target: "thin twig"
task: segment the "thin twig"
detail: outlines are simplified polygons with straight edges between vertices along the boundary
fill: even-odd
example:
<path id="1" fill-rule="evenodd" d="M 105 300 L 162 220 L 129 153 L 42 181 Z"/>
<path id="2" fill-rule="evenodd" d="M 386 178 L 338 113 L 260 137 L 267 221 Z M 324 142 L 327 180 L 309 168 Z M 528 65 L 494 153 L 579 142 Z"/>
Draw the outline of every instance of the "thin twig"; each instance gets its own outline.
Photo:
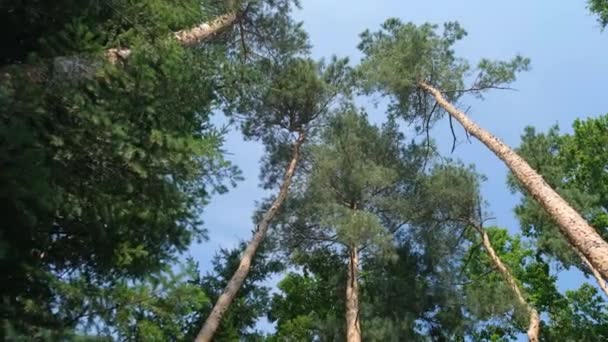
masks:
<path id="1" fill-rule="evenodd" d="M 466 89 L 457 89 L 442 91 L 445 93 L 458 93 L 475 92 L 490 89 L 505 90 L 518 91 L 518 89 L 509 87 L 495 86 L 488 86 L 484 87 L 474 87 Z"/>
<path id="2" fill-rule="evenodd" d="M 426 142 L 427 148 L 425 152 L 424 162 L 423 165 L 422 170 L 424 173 L 428 161 L 431 148 L 430 131 L 430 123 L 431 117 L 436 109 L 438 105 L 438 102 L 435 102 L 435 103 L 429 114 L 425 117 L 424 121 L 425 119 Z"/>
<path id="3" fill-rule="evenodd" d="M 451 151 L 451 153 L 453 153 L 456 147 L 457 138 L 455 133 L 453 125 L 452 117 L 453 116 L 449 115 L 449 121 L 450 129 L 452 134 L 453 140 Z"/>
<path id="4" fill-rule="evenodd" d="M 452 283 L 452 285 L 461 286 L 467 286 L 472 284 L 476 282 L 485 277 L 491 273 L 495 271 L 495 268 L 490 268 L 489 270 L 483 273 L 483 274 L 476 278 L 463 283 Z"/>

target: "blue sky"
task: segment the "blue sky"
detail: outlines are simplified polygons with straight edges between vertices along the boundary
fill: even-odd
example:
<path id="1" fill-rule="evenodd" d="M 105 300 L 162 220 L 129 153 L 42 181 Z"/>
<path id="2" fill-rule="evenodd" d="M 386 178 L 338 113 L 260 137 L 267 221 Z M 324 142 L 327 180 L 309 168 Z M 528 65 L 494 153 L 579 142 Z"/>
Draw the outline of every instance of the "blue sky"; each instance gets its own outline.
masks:
<path id="1" fill-rule="evenodd" d="M 359 60 L 358 35 L 367 28 L 375 30 L 390 16 L 419 24 L 425 22 L 440 24 L 447 21 L 458 21 L 470 34 L 456 46 L 457 54 L 474 64 L 481 58 L 508 59 L 518 53 L 531 58 L 532 70 L 520 76 L 514 86 L 518 91 L 495 91 L 488 93 L 484 101 L 463 98 L 463 105 L 471 105 L 470 114 L 474 120 L 512 146 L 517 146 L 524 127 L 530 125 L 543 131 L 555 124 L 559 124 L 563 131 L 569 132 L 571 124 L 575 119 L 600 115 L 608 112 L 608 32 L 602 33 L 594 17 L 587 11 L 585 1 L 533 1 L 429 0 L 425 1 L 385 0 L 302 0 L 302 10 L 296 12 L 296 17 L 303 21 L 313 46 L 313 57 L 348 56 L 354 64 Z M 210 237 L 209 241 L 192 247 L 190 253 L 200 264 L 203 271 L 208 270 L 211 258 L 219 247 L 232 248 L 241 240 L 249 239 L 253 225 L 251 219 L 256 202 L 268 195 L 258 187 L 259 162 L 264 148 L 256 142 L 243 142 L 239 132 L 230 132 L 225 147 L 231 154 L 228 158 L 241 168 L 246 179 L 227 194 L 213 198 L 212 203 L 206 208 L 203 218 Z M 506 167 L 476 139 L 459 145 L 451 157 L 476 165 L 477 170 L 489 178 L 481 190 L 497 220 L 491 223 L 508 228 L 512 233 L 520 230 L 513 213 L 513 208 L 519 200 L 506 188 Z M 450 154 L 451 138 L 446 119 L 433 130 L 432 134 L 445 155 Z M 576 288 L 584 279 L 576 272 L 565 272 L 560 277 L 560 289 Z M 383 121 L 384 113 L 382 109 L 369 106 L 368 112 L 373 121 Z M 457 129 L 460 140 L 465 140 L 463 130 Z"/>

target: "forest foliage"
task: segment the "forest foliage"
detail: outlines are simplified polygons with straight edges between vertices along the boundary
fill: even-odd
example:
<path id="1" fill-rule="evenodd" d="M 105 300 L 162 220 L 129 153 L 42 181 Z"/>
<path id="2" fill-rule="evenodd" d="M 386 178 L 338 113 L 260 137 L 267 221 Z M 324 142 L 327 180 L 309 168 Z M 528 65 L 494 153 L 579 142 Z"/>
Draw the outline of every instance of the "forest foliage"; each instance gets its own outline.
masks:
<path id="1" fill-rule="evenodd" d="M 458 103 L 510 85 L 519 73 L 530 70 L 530 59 L 516 54 L 510 61 L 482 60 L 474 66 L 458 55 L 455 45 L 468 34 L 458 22 L 413 24 L 394 17 L 362 33 L 358 47 L 363 56 L 359 64 L 335 55 L 318 61 L 311 56 L 308 35 L 292 14 L 299 1 L 103 0 L 0 1 L 0 213 L 4 221 L 0 233 L 1 340 L 148 341 L 181 341 L 194 339 L 238 267 L 247 243 L 217 251 L 210 270 L 202 270 L 196 261 L 183 256 L 194 243 L 209 239 L 205 219 L 216 214 L 204 210 L 214 197 L 238 185 L 245 176 L 230 160 L 223 142 L 229 129 L 239 130 L 244 138 L 264 145 L 260 185 L 271 192 L 280 188 L 296 142 L 301 143 L 301 155 L 287 194 L 238 294 L 223 316 L 214 341 L 334 341 L 347 339 L 349 310 L 356 310 L 359 334 L 364 341 L 510 341 L 527 332 L 531 307 L 541 315 L 540 341 L 592 341 L 608 339 L 608 295 L 595 285 L 596 272 L 561 233 L 558 223 L 511 173 L 506 186 L 520 198 L 514 210 L 520 227 L 499 227 L 489 224 L 492 215 L 480 191 L 486 178 L 472 166 L 439 154 L 431 133 L 434 125 L 447 114 L 419 84 L 426 81 L 441 90 L 449 102 Z M 557 125 L 544 132 L 528 126 L 516 151 L 607 241 L 608 237 L 608 114 L 574 121 L 571 133 L 563 133 Z M 209 22 L 226 13 L 236 13 L 236 20 L 191 47 L 181 44 L 173 33 Z M 591 280 L 572 291 L 559 291 L 557 281 L 560 271 L 577 269 Z M 378 95 L 388 99 L 383 123 L 373 123 L 360 103 Z M 608 21 L 608 1 L 589 0 L 587 6 L 604 29 Z M 519 299 L 483 241 L 484 232 L 524 298 Z M 261 200 L 253 219 L 255 227 L 276 196 Z M 131 54 L 117 61 L 107 59 L 108 49 L 128 48 Z M 222 112 L 228 124 L 221 127 L 213 117 Z M 261 321 L 269 321 L 274 329 L 260 328 Z"/>

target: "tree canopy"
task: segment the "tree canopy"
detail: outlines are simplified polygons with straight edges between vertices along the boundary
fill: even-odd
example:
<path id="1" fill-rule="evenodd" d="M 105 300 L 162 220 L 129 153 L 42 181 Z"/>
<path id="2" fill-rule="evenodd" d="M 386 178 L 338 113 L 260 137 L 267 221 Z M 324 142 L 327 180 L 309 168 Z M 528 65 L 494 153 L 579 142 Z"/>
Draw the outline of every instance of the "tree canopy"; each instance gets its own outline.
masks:
<path id="1" fill-rule="evenodd" d="M 466 101 L 482 100 L 489 90 L 506 90 L 520 72 L 531 71 L 529 58 L 516 54 L 507 61 L 482 58 L 475 64 L 461 57 L 459 44 L 468 33 L 456 20 L 439 25 L 389 18 L 377 29 L 367 29 L 359 37 L 360 60 L 312 55 L 313 44 L 294 10 L 301 6 L 298 0 L 112 0 L 0 1 L 0 211 L 1 339 L 9 341 L 342 341 L 511 341 L 527 334 L 529 341 L 599 341 L 608 339 L 608 115 L 574 120 L 571 133 L 563 133 L 557 125 L 545 131 L 527 126 L 514 150 L 458 109 Z M 212 215 L 232 215 L 232 209 L 206 210 L 213 199 L 252 177 L 242 173 L 224 143 L 230 129 L 264 150 L 259 169 L 262 189 L 275 192 L 261 199 L 251 217 L 254 227 L 241 227 L 238 246 L 221 246 L 209 264 L 188 256 L 188 250 L 220 228 L 205 224 Z M 494 221 L 482 191 L 486 178 L 475 167 L 439 153 L 434 128 L 443 117 L 460 122 L 467 134 L 478 139 L 510 169 L 506 187 L 520 200 L 513 210 L 519 224 L 508 228 Z M 608 1 L 587 0 L 587 7 L 604 30 L 608 22 Z M 590 280 L 564 290 L 559 286 L 565 270 L 579 271 Z M 387 101 L 376 107 L 378 95 Z"/>

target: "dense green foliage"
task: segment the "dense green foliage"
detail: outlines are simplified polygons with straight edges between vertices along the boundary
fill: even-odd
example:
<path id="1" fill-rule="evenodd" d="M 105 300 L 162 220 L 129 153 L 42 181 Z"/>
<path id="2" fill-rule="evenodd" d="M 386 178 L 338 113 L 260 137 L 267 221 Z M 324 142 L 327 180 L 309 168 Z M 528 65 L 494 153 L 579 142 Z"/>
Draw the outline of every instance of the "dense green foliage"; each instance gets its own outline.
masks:
<path id="1" fill-rule="evenodd" d="M 102 1 L 84 0 L 86 1 L 64 0 L 53 2 L 19 0 L 15 1 L 4 1 L 0 2 L 1 13 L 3 51 L 0 64 L 4 66 L 10 63 L 32 61 L 42 58 L 51 58 L 59 56 L 69 56 L 75 53 L 94 53 L 106 48 L 121 46 L 130 46 L 136 42 L 152 42 L 164 39 L 170 32 L 192 26 L 214 14 L 218 9 L 197 1 L 181 1 L 176 7 L 174 1 L 160 0 L 153 0 L 135 4 L 129 1 L 120 0 Z"/>
<path id="2" fill-rule="evenodd" d="M 238 95 L 233 102 L 233 107 L 228 111 L 241 126 L 245 138 L 263 141 L 266 152 L 262 161 L 262 177 L 266 188 L 278 185 L 292 156 L 292 147 L 299 136 L 305 138 L 313 133 L 315 128 L 319 125 L 318 121 L 329 111 L 333 103 L 347 91 L 349 75 L 348 60 L 333 58 L 331 63 L 317 62 L 307 57 L 298 56 L 306 51 L 305 46 L 292 51 L 282 51 L 281 61 L 262 60 L 251 67 L 252 81 L 242 84 Z"/>
<path id="3" fill-rule="evenodd" d="M 474 208 L 470 201 L 477 201 L 476 187 L 468 183 L 470 170 L 457 166 L 436 165 L 429 176 L 424 171 L 425 159 L 431 155 L 419 145 L 407 143 L 395 122 L 390 120 L 379 128 L 368 123 L 365 114 L 346 104 L 330 117 L 316 144 L 307 149 L 307 168 L 292 192 L 281 221 L 277 226 L 283 249 L 296 267 L 303 269 L 303 273 L 290 273 L 278 284 L 282 294 L 274 297 L 270 317 L 277 322 L 277 339 L 343 340 L 344 296 L 348 251 L 355 248 L 361 251 L 361 321 L 364 338 L 372 340 L 399 340 L 405 337 L 416 340 L 428 335 L 438 339 L 464 337 L 473 325 L 465 316 L 466 306 L 460 299 L 463 293 L 455 282 L 468 241 L 460 238 L 466 226 L 450 216 Z M 455 170 L 461 177 L 454 177 L 443 170 Z"/>
<path id="4" fill-rule="evenodd" d="M 398 341 L 404 338 L 411 340 L 424 340 L 424 335 L 438 339 L 462 336 L 471 322 L 462 316 L 461 292 L 449 282 L 449 270 L 439 271 L 437 265 L 444 264 L 451 255 L 436 253 L 435 249 L 440 246 L 430 244 L 424 247 L 416 243 L 411 234 L 400 234 L 393 242 L 394 259 L 390 262 L 381 257 L 367 257 L 361 269 L 361 321 L 364 338 L 368 340 L 381 340 Z M 278 285 L 280 293 L 273 297 L 269 317 L 277 323 L 277 331 L 272 338 L 279 339 L 339 341 L 344 339 L 344 290 L 346 274 L 345 256 L 338 253 L 320 250 L 310 254 L 299 254 L 291 260 L 301 271 L 287 274 Z"/>
<path id="5" fill-rule="evenodd" d="M 96 1 L 28 4 L 24 1 L 10 5 L 12 16 L 2 23 L 11 25 L 20 41 L 4 40 L 1 59 L 12 75 L 0 84 L 0 162 L 3 170 L 0 182 L 2 216 L 5 220 L 0 238 L 0 268 L 4 277 L 2 284 L 2 318 L 15 329 L 32 335 L 39 327 L 59 331 L 75 327 L 80 318 L 96 313 L 95 295 L 106 288 L 120 292 L 116 284 L 135 282 L 161 271 L 194 240 L 205 238 L 200 219 L 201 209 L 213 191 L 226 189 L 218 181 L 234 175 L 234 170 L 223 160 L 220 150 L 222 135 L 209 124 L 210 112 L 214 105 L 218 62 L 222 60 L 222 49 L 186 50 L 169 38 L 168 33 L 177 28 L 190 26 L 209 17 L 194 0 L 177 6 L 160 0 L 137 4 L 127 1 L 100 2 Z M 47 76 L 35 81 L 20 72 L 20 65 L 6 63 L 26 62 L 42 66 L 52 63 L 54 57 L 90 53 L 81 63 L 91 63 L 105 47 L 130 46 L 134 53 L 121 65 L 99 64 L 94 78 L 72 79 L 70 75 L 58 75 L 49 67 Z"/>
<path id="6" fill-rule="evenodd" d="M 394 123 L 389 123 L 381 130 L 369 124 L 363 114 L 359 113 L 349 105 L 345 105 L 326 123 L 327 127 L 321 134 L 319 143 L 309 148 L 308 175 L 301 178 L 301 184 L 295 184 L 289 213 L 295 216 L 293 228 L 291 223 L 284 227 L 285 242 L 290 249 L 296 243 L 303 252 L 308 245 L 314 249 L 319 246 L 315 241 L 335 241 L 348 248 L 367 246 L 366 253 L 391 254 L 386 248 L 390 235 L 404 224 L 404 213 L 411 205 L 408 201 L 408 193 L 413 191 L 416 179 L 416 171 L 422 166 L 423 152 L 415 146 L 401 146 L 404 138 Z M 310 242 L 300 238 L 300 233 L 310 237 Z"/>
<path id="7" fill-rule="evenodd" d="M 544 317 L 541 332 L 541 339 L 547 341 L 564 340 L 571 341 L 602 340 L 608 337 L 606 327 L 608 316 L 608 308 L 605 299 L 596 288 L 588 284 L 583 284 L 577 289 L 560 293 L 556 286 L 557 277 L 551 273 L 549 265 L 538 256 L 533 245 L 524 242 L 520 236 L 511 236 L 503 229 L 493 227 L 488 230 L 494 247 L 501 258 L 509 267 L 527 293 L 528 300 Z M 466 271 L 471 280 L 466 287 L 468 304 L 477 321 L 488 322 L 475 335 L 479 338 L 500 341 L 515 337 L 517 332 L 525 331 L 527 317 L 523 308 L 518 305 L 501 277 L 491 270 L 493 265 L 475 243 L 468 253 L 471 255 Z"/>
<path id="8" fill-rule="evenodd" d="M 428 128 L 429 124 L 439 118 L 432 97 L 419 89 L 418 82 L 426 82 L 443 91 L 448 101 L 455 102 L 466 92 L 480 96 L 485 90 L 502 86 L 514 81 L 516 73 L 528 69 L 530 60 L 519 55 L 507 62 L 482 59 L 473 71 L 467 61 L 456 56 L 453 48 L 454 44 L 465 37 L 467 33 L 456 21 L 444 24 L 443 32 L 438 34 L 436 25 L 428 24 L 416 25 L 412 23 L 404 23 L 394 17 L 387 20 L 377 32 L 366 31 L 362 33 L 359 48 L 364 54 L 359 70 L 363 77 L 362 85 L 366 92 L 379 92 L 390 97 L 389 113 L 403 118 L 409 122 L 415 122 L 418 129 Z M 465 77 L 475 75 L 473 83 L 470 87 L 465 87 Z"/>
<path id="9" fill-rule="evenodd" d="M 225 314 L 214 340 L 219 341 L 234 341 L 244 337 L 249 341 L 262 340 L 263 334 L 255 329 L 257 321 L 269 311 L 270 288 L 263 284 L 269 277 L 283 269 L 282 263 L 271 258 L 265 247 L 256 254 L 252 268 L 236 299 Z M 222 292 L 238 266 L 240 254 L 245 248 L 245 244 L 241 244 L 240 248 L 229 250 L 221 249 L 213 260 L 213 272 L 209 272 L 204 276 L 194 282 L 208 295 L 211 300 L 203 309 L 196 313 L 196 324 L 181 326 L 189 331 L 188 340 L 192 340 L 198 331 L 202 321 L 212 309 L 212 305 Z"/>
<path id="10" fill-rule="evenodd" d="M 277 328 L 275 333 L 268 338 L 272 341 L 295 340 L 314 340 L 315 338 L 326 341 L 334 341 L 343 339 L 344 294 L 344 283 L 346 276 L 346 271 L 343 258 L 328 251 L 323 250 L 310 254 L 301 254 L 292 260 L 293 264 L 302 268 L 303 272 L 289 272 L 277 285 L 280 292 L 273 295 L 268 318 L 276 324 Z"/>
<path id="11" fill-rule="evenodd" d="M 608 143 L 608 115 L 596 118 L 576 121 L 573 126 L 574 130 L 573 134 L 560 134 L 558 126 L 553 127 L 546 133 L 538 133 L 532 128 L 527 128 L 522 138 L 522 143 L 518 150 L 531 165 L 543 175 L 544 179 L 580 211 L 602 236 L 608 237 L 608 176 L 605 171 L 608 166 L 608 154 L 606 150 Z M 526 195 L 515 209 L 525 236 L 535 239 L 539 252 L 556 258 L 567 268 L 573 265 L 587 271 L 576 254 L 572 252 L 566 240 L 559 234 L 557 225 L 531 197 Z M 522 191 L 517 182 L 510 178 L 509 183 L 513 191 Z"/>
<path id="12" fill-rule="evenodd" d="M 187 336 L 187 328 L 196 323 L 196 313 L 202 310 L 209 303 L 209 299 L 202 288 L 196 282 L 198 271 L 193 263 L 189 261 L 184 270 L 177 274 L 168 271 L 148 276 L 130 283 L 123 281 L 95 293 L 70 293 L 70 301 L 88 300 L 93 294 L 96 302 L 89 302 L 93 310 L 79 314 L 83 317 L 76 316 L 85 327 L 91 327 L 100 336 L 120 336 L 123 340 L 138 341 L 184 341 Z M 100 325 L 96 320 L 103 320 L 104 324 Z"/>
<path id="13" fill-rule="evenodd" d="M 456 54 L 455 45 L 468 34 L 457 22 L 418 25 L 388 18 L 378 31 L 367 30 L 360 35 L 361 63 L 350 67 L 348 59 L 313 60 L 307 33 L 291 14 L 297 0 L 101 0 L 0 0 L 0 217 L 4 220 L 0 232 L 0 339 L 15 341 L 191 341 L 236 269 L 245 246 L 218 250 L 211 269 L 201 273 L 193 259 L 183 262 L 183 253 L 195 242 L 207 239 L 204 210 L 214 194 L 225 192 L 241 178 L 239 170 L 225 159 L 223 146 L 224 129 L 212 125 L 213 112 L 223 112 L 245 138 L 265 145 L 260 174 L 265 189 L 277 187 L 292 156 L 294 143 L 302 142 L 301 157 L 289 194 L 235 299 L 222 319 L 215 341 L 339 341 L 345 338 L 345 297 L 350 251 L 358 254 L 359 316 L 364 341 L 508 341 L 520 337 L 527 328 L 527 313 L 483 247 L 477 229 L 485 229 L 499 257 L 512 273 L 527 302 L 542 314 L 542 341 L 592 341 L 608 339 L 608 302 L 595 287 L 586 283 L 571 291 L 558 291 L 558 272 L 574 266 L 589 275 L 590 271 L 559 232 L 556 224 L 511 175 L 508 186 L 523 196 L 514 211 L 520 221 L 521 235 L 499 227 L 483 227 L 490 217 L 479 191 L 484 180 L 472 167 L 438 156 L 429 134 L 432 124 L 443 116 L 432 97 L 420 89 L 421 81 L 441 90 L 448 101 L 457 102 L 467 93 L 481 98 L 486 90 L 506 87 L 519 72 L 529 70 L 529 59 L 518 56 L 509 61 L 482 60 L 474 67 Z M 608 239 L 608 115 L 574 121 L 572 134 L 562 134 L 556 125 L 544 134 L 527 127 L 518 152 L 604 236 Z M 224 13 L 237 13 L 237 19 L 209 38 L 186 48 L 171 34 L 209 21 Z M 355 107 L 353 94 L 386 96 L 389 100 L 383 125 L 371 124 L 364 110 Z M 608 1 L 587 0 L 603 29 L 608 23 Z M 110 48 L 129 49 L 129 56 L 111 62 L 105 54 Z M 406 137 L 403 124 L 413 124 L 411 132 L 427 131 L 426 139 Z M 274 332 L 258 325 L 264 317 L 275 326 Z M 253 215 L 255 222 L 270 201 L 266 199 Z M 279 273 L 281 278 L 274 289 L 271 280 Z"/>

